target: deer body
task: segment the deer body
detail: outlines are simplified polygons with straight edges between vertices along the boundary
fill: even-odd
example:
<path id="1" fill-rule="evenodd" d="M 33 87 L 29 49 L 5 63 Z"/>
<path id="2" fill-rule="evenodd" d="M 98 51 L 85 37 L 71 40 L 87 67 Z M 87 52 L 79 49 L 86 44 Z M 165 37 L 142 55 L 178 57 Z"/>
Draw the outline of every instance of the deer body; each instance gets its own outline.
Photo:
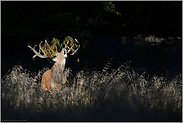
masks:
<path id="1" fill-rule="evenodd" d="M 68 76 L 68 73 L 66 69 L 65 71 L 65 67 L 67 55 L 67 51 L 64 47 L 61 52 L 58 54 L 56 58 L 54 58 L 55 63 L 52 68 L 48 70 L 43 74 L 41 84 L 41 88 L 43 92 L 47 90 L 49 90 L 51 93 L 55 87 L 57 89 L 62 85 L 60 84 L 65 84 Z"/>
<path id="2" fill-rule="evenodd" d="M 43 92 L 47 90 L 51 92 L 54 90 L 52 89 L 59 89 L 60 86 L 61 88 L 61 84 L 65 84 L 69 75 L 69 70 L 67 69 L 65 70 L 66 59 L 67 57 L 67 53 L 71 52 L 73 53 L 69 55 L 73 55 L 76 53 L 80 46 L 80 45 L 76 38 L 74 43 L 74 40 L 69 36 L 68 35 L 69 40 L 68 39 L 64 42 L 65 46 L 59 54 L 57 50 L 57 47 L 53 46 L 51 48 L 45 39 L 45 41 L 46 49 L 43 50 L 43 48 L 41 45 L 42 41 L 40 42 L 39 47 L 39 52 L 36 51 L 35 48 L 38 45 L 35 45 L 32 49 L 32 47 L 28 45 L 28 46 L 35 54 L 33 57 L 33 59 L 37 56 L 41 58 L 52 58 L 54 59 L 52 60 L 56 62 L 55 63 L 52 68 L 48 70 L 43 74 L 41 82 L 41 89 Z M 50 54 L 50 51 L 52 51 L 53 55 Z M 41 50 L 42 51 L 44 55 L 41 54 Z M 71 45 L 69 45 L 69 41 L 70 42 Z M 77 42 L 78 44 L 78 45 L 76 44 Z M 68 49 L 68 50 L 66 49 L 67 47 Z M 54 56 L 56 58 L 53 58 Z M 54 38 L 53 40 L 55 40 Z M 48 52 L 45 52 L 46 51 Z"/>

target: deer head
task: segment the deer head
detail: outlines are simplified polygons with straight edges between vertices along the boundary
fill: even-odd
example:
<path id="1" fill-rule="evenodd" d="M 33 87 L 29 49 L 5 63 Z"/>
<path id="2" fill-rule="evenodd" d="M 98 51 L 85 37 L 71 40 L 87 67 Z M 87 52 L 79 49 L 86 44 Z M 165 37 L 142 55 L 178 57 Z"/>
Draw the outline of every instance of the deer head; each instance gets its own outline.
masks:
<path id="1" fill-rule="evenodd" d="M 62 72 L 65 68 L 66 61 L 67 55 L 67 49 L 65 48 L 63 48 L 61 52 L 57 54 L 57 55 L 54 59 L 53 57 L 53 61 L 57 62 L 55 63 Z"/>
<path id="2" fill-rule="evenodd" d="M 60 89 L 58 88 L 62 85 L 60 84 L 65 84 L 69 75 L 69 70 L 65 70 L 65 67 L 67 55 L 71 50 L 73 52 L 69 55 L 74 55 L 77 51 L 79 49 L 80 45 L 72 44 L 77 46 L 76 50 L 75 48 L 74 50 L 74 46 L 69 47 L 68 44 L 68 40 L 65 46 L 67 48 L 62 48 L 61 52 L 60 53 L 56 52 L 53 53 L 55 54 L 51 56 L 55 56 L 53 59 L 54 63 L 55 62 L 52 68 L 48 70 L 43 74 L 41 82 L 41 89 L 44 93 L 45 90 L 49 90 L 51 93 L 53 90 L 54 89 Z M 41 43 L 40 41 L 39 47 L 39 51 L 38 53 L 35 49 L 36 45 L 32 48 L 31 46 L 27 46 L 36 54 L 32 57 L 35 58 L 37 56 L 41 58 L 49 58 L 51 57 L 50 53 L 48 56 L 48 51 L 46 54 L 45 52 L 41 46 L 42 41 Z M 52 51 L 52 49 L 48 44 L 46 40 L 45 39 L 45 43 Z M 40 51 L 42 51 L 44 55 L 41 55 Z M 74 40 L 78 43 L 77 39 Z M 57 52 L 57 48 L 55 48 L 56 50 Z"/>

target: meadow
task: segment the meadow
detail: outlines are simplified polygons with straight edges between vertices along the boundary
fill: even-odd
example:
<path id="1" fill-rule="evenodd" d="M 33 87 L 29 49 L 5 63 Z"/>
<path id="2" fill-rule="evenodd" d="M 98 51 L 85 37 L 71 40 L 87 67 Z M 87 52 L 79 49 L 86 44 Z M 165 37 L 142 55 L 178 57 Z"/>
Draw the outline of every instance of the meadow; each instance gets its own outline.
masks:
<path id="1" fill-rule="evenodd" d="M 91 70 L 84 68 L 72 76 L 72 71 L 70 68 L 70 76 L 68 79 L 67 84 L 61 86 L 59 91 L 51 93 L 49 92 L 41 93 L 40 88 L 41 78 L 43 74 L 49 68 L 44 68 L 36 73 L 32 73 L 24 68 L 20 65 L 14 65 L 1 80 L 1 121 L 182 121 L 182 75 L 180 74 L 176 75 L 171 81 L 165 75 L 149 77 L 148 73 L 144 72 L 140 73 L 130 67 L 130 60 L 122 64 L 116 69 L 111 68 L 112 59 L 109 59 L 102 71 Z"/>

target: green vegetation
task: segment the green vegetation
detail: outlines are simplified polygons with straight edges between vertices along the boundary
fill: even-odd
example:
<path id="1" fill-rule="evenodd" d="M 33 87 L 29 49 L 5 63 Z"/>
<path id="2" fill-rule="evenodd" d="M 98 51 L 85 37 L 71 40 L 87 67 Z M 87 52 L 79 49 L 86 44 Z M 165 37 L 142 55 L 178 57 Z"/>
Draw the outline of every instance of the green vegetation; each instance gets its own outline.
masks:
<path id="1" fill-rule="evenodd" d="M 47 59 L 48 57 L 48 61 L 52 62 L 54 57 L 56 57 L 58 52 L 62 50 L 62 48 L 66 48 L 68 49 L 67 53 L 71 52 L 73 55 L 76 51 L 76 49 L 80 47 L 80 45 L 78 41 L 77 40 L 76 38 L 75 41 L 72 37 L 68 36 L 67 36 L 63 42 L 59 42 L 61 41 L 58 39 L 52 38 L 54 39 L 50 42 L 46 42 L 48 41 L 46 39 L 45 42 L 43 46 L 41 46 L 41 42 L 42 43 L 41 41 L 39 45 L 40 45 L 39 49 L 40 47 L 39 51 L 42 50 L 42 51 L 46 57 Z M 33 49 L 31 46 L 27 46 L 32 49 L 35 53 L 35 46 L 37 46 L 36 44 Z M 34 55 L 33 58 L 35 57 Z"/>
<path id="2" fill-rule="evenodd" d="M 14 66 L 8 74 L 2 78 L 1 86 L 2 114 L 2 120 L 15 120 L 38 121 L 181 121 L 182 117 L 182 75 L 177 75 L 172 81 L 163 76 L 154 76 L 150 79 L 146 73 L 137 73 L 129 68 L 129 62 L 125 63 L 115 70 L 111 69 L 110 66 L 110 59 L 102 71 L 95 71 L 89 72 L 86 68 L 80 71 L 74 76 L 71 75 L 66 85 L 62 85 L 60 91 L 52 94 L 48 92 L 42 93 L 40 91 L 41 75 L 48 69 L 45 68 L 39 71 L 37 75 L 29 72 L 21 67 L 23 66 Z"/>
<path id="3" fill-rule="evenodd" d="M 59 37 L 57 38 L 68 36 L 66 35 L 71 35 L 75 38 L 77 37 L 88 38 L 97 33 L 111 33 L 116 34 L 122 31 L 124 35 L 125 34 L 143 33 L 160 35 L 167 36 L 181 36 L 182 10 L 181 1 L 172 2 L 161 2 L 157 1 L 151 2 L 94 2 L 50 2 L 15 2 L 3 1 L 1 5 L 2 9 L 2 35 L 7 36 L 28 36 Z"/>

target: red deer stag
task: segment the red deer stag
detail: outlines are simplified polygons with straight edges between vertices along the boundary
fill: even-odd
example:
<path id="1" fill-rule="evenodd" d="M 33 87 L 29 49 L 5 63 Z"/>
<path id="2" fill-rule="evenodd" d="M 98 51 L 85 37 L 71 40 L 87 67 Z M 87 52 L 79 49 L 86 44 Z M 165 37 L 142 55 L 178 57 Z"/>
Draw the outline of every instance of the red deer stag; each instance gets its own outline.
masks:
<path id="1" fill-rule="evenodd" d="M 72 46 L 70 49 L 67 45 L 65 46 L 69 49 L 68 50 L 65 48 L 62 49 L 60 53 L 56 52 L 55 51 L 56 57 L 52 59 L 54 60 L 52 61 L 56 61 L 55 62 L 52 68 L 48 70 L 43 74 L 41 82 L 41 89 L 43 92 L 47 90 L 51 92 L 54 90 L 52 89 L 59 89 L 61 85 L 61 84 L 65 84 L 69 75 L 69 71 L 67 70 L 65 70 L 66 59 L 67 57 L 67 52 L 68 54 L 71 50 L 75 52 L 69 55 L 74 55 L 77 51 L 79 49 L 80 45 L 79 46 L 75 44 L 73 44 L 77 46 L 77 48 L 75 51 Z M 33 57 L 33 58 L 37 56 L 41 58 L 50 58 L 46 54 L 41 46 L 42 41 L 41 43 L 40 41 L 39 47 L 39 51 L 38 53 L 35 49 L 36 45 L 32 48 L 32 47 L 28 45 L 28 47 L 36 54 Z M 45 55 L 41 55 L 40 53 L 40 49 L 44 54 Z M 46 41 L 45 39 L 45 43 L 50 47 Z M 74 40 L 78 43 L 79 43 L 76 39 Z"/>

